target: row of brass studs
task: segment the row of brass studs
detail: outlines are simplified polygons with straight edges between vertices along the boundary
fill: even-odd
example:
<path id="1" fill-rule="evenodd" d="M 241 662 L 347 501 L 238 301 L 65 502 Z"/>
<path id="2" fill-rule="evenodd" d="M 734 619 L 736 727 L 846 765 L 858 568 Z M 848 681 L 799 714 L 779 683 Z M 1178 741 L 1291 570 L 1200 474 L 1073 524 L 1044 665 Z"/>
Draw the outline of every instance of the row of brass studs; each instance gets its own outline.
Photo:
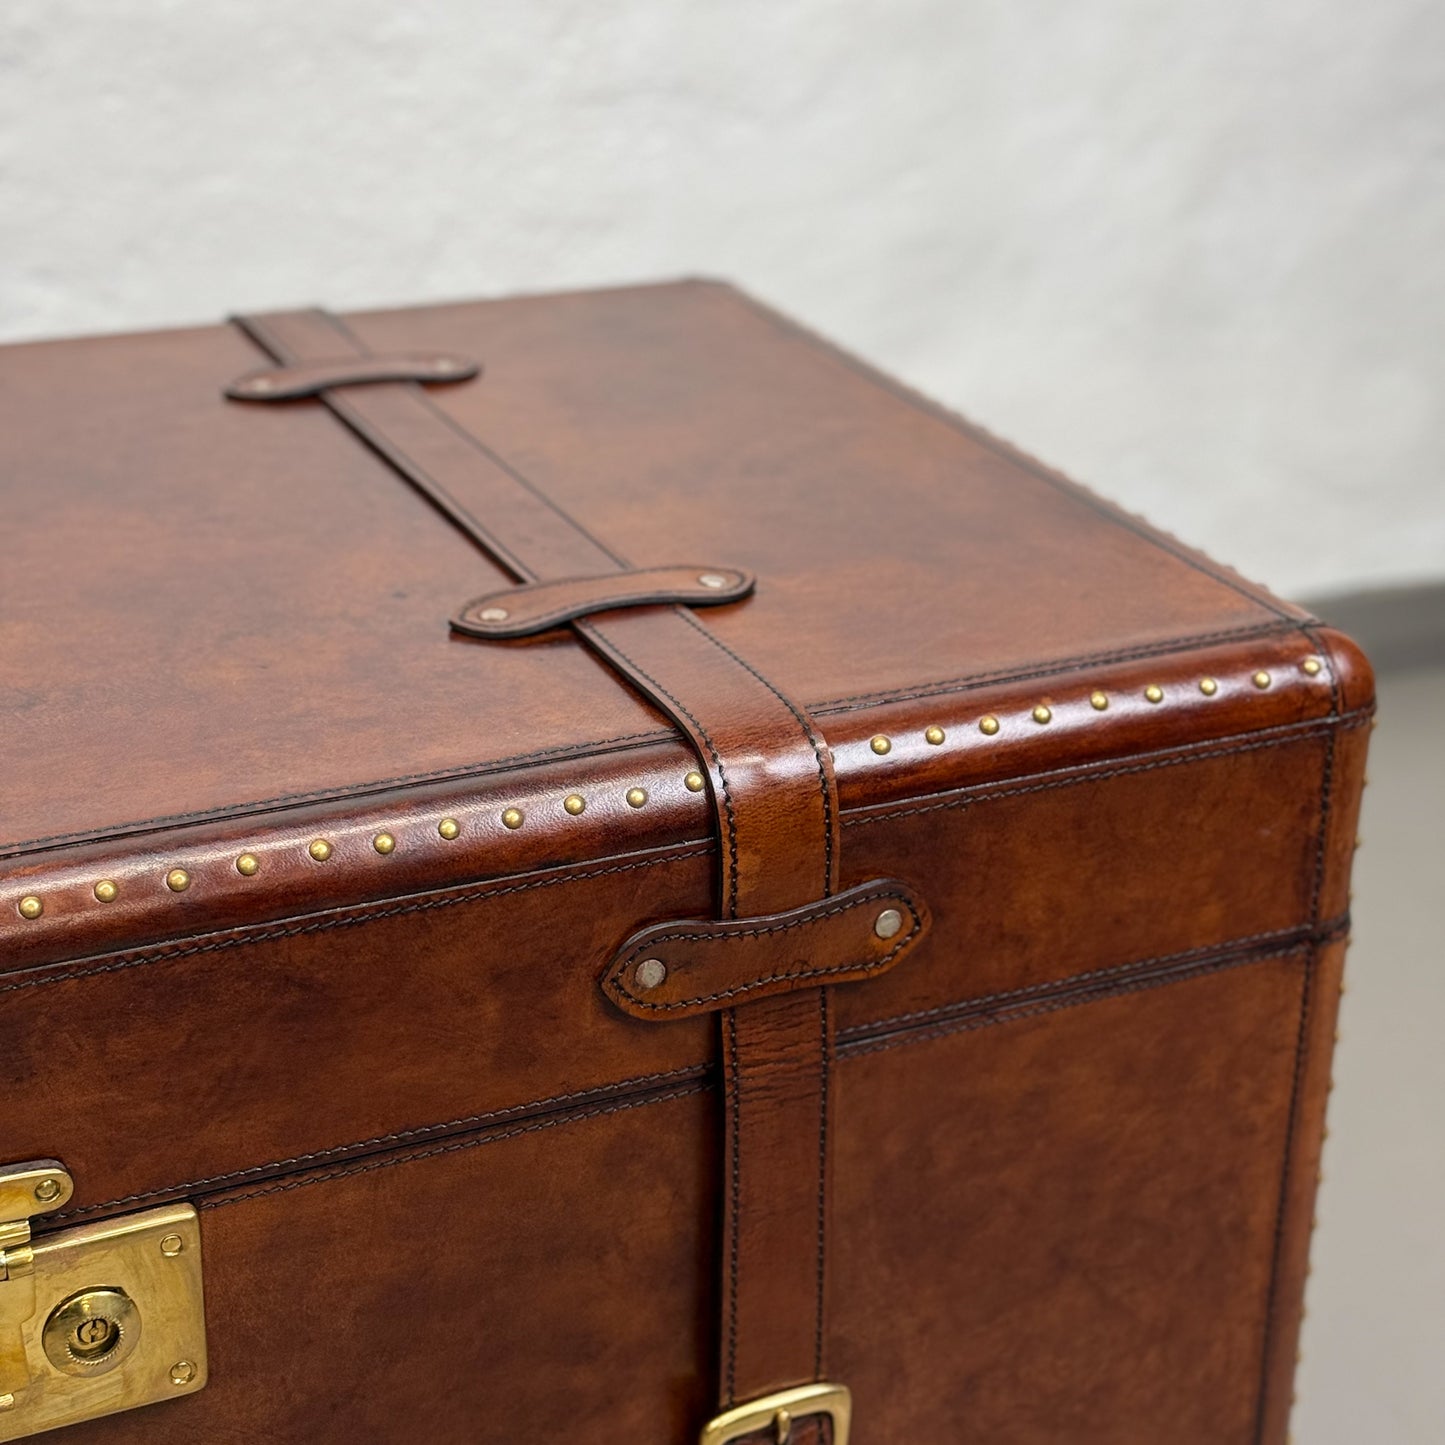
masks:
<path id="1" fill-rule="evenodd" d="M 1040 702 L 1031 709 L 1032 720 L 1039 725 L 1047 725 L 1053 720 L 1053 711 L 1047 703 Z M 978 723 L 979 730 L 987 736 L 996 736 L 1003 725 L 997 716 L 988 713 Z M 892 751 L 892 738 L 880 733 L 870 740 L 870 749 L 880 757 Z M 1165 701 L 1165 690 L 1157 684 L 1149 684 L 1143 691 L 1144 700 L 1155 706 Z M 1270 690 L 1274 679 L 1268 671 L 1261 669 L 1252 674 L 1251 680 L 1255 688 L 1261 691 Z M 1089 698 L 1092 709 L 1103 712 L 1111 705 L 1109 695 L 1101 690 L 1093 690 Z M 927 728 L 923 736 L 930 745 L 939 746 L 947 739 L 944 729 L 936 725 Z M 1206 698 L 1218 694 L 1219 684 L 1213 677 L 1205 676 L 1198 681 L 1198 689 Z M 1319 658 L 1308 657 L 1301 664 L 1301 669 L 1307 676 L 1316 677 L 1323 669 Z"/>
<path id="2" fill-rule="evenodd" d="M 180 867 L 166 872 L 165 883 L 170 891 L 179 894 L 188 890 L 192 881 L 190 873 Z M 262 866 L 255 853 L 244 852 L 233 861 L 238 874 L 248 879 L 257 875 Z M 38 895 L 28 895 L 20 900 L 18 910 L 23 918 L 33 921 L 44 914 L 44 902 Z M 306 851 L 315 862 L 325 863 L 333 856 L 334 845 L 324 837 L 310 841 Z M 100 903 L 111 903 L 119 896 L 119 885 L 111 879 L 104 879 L 94 884 L 93 895 Z M 388 856 L 397 850 L 397 839 L 391 832 L 381 831 L 372 838 L 372 846 L 379 855 Z M 461 824 L 453 817 L 444 817 L 437 825 L 437 831 L 442 840 L 453 841 L 461 835 Z M 521 829 L 525 821 L 525 813 L 519 807 L 509 807 L 500 814 L 503 825 L 511 830 Z M 580 816 L 587 807 L 585 796 L 573 792 L 563 799 L 563 808 L 571 816 Z M 625 794 L 625 800 L 633 809 L 642 809 L 649 800 L 647 789 L 632 786 Z M 683 781 L 689 792 L 698 793 L 706 787 L 703 774 L 693 769 L 685 775 Z"/>

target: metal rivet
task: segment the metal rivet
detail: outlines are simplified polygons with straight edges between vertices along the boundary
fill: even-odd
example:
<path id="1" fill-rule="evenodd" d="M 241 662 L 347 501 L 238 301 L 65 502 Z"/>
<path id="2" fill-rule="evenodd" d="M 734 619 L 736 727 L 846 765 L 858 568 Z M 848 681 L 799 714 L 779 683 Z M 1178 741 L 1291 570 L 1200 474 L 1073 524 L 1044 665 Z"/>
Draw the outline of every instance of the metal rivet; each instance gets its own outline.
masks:
<path id="1" fill-rule="evenodd" d="M 1041 725 L 1049 723 L 1052 718 L 1052 714 L 1051 710 L 1047 705 L 1040 703 L 1035 706 L 1032 711 L 1032 717 L 1035 722 Z"/>
<path id="2" fill-rule="evenodd" d="M 16 1403 L 16 1396 L 12 1393 L 0 1394 L 0 1411 L 4 1411 L 13 1408 Z"/>
<path id="3" fill-rule="evenodd" d="M 1318 675 L 1322 669 L 1322 663 L 1318 658 L 1310 657 L 1304 660 L 1301 664 L 1302 669 L 1307 675 L 1312 676 Z"/>
<path id="4" fill-rule="evenodd" d="M 564 809 L 569 815 L 576 816 L 581 815 L 586 809 L 586 800 L 581 794 L 572 793 L 565 798 L 563 804 Z"/>
<path id="5" fill-rule="evenodd" d="M 41 1203 L 50 1203 L 58 1199 L 62 1192 L 62 1187 L 58 1180 L 51 1178 L 44 1178 L 38 1182 L 34 1188 L 33 1193 L 36 1200 Z"/>
<path id="6" fill-rule="evenodd" d="M 460 827 L 457 821 L 453 818 L 448 817 L 441 820 L 438 825 L 438 833 L 444 839 L 450 841 L 455 839 L 459 835 Z"/>
<path id="7" fill-rule="evenodd" d="M 666 979 L 667 969 L 663 961 L 657 958 L 646 958 L 638 964 L 635 971 L 635 982 L 638 987 L 645 990 L 656 988 Z"/>
<path id="8" fill-rule="evenodd" d="M 1107 694 L 1100 690 L 1096 690 L 1090 694 L 1090 701 L 1091 705 L 1095 710 L 1100 711 L 1106 710 L 1109 704 L 1109 700 Z"/>
<path id="9" fill-rule="evenodd" d="M 1251 680 L 1256 688 L 1262 690 L 1268 689 L 1271 685 L 1271 675 L 1266 670 L 1259 670 L 1254 673 Z"/>
<path id="10" fill-rule="evenodd" d="M 178 1234 L 171 1233 L 163 1237 L 160 1242 L 160 1251 L 166 1258 L 173 1258 L 179 1256 L 184 1250 L 184 1239 Z"/>
<path id="11" fill-rule="evenodd" d="M 259 393 L 266 393 L 275 389 L 275 382 L 269 377 L 258 377 L 251 380 L 248 385 L 251 391 Z"/>
<path id="12" fill-rule="evenodd" d="M 324 862 L 331 857 L 333 850 L 331 843 L 324 839 L 315 839 L 308 845 L 308 852 L 315 861 Z"/>
<path id="13" fill-rule="evenodd" d="M 461 369 L 461 364 L 456 358 L 441 356 L 434 359 L 433 364 L 435 370 L 445 373 L 452 373 Z"/>
<path id="14" fill-rule="evenodd" d="M 388 832 L 382 832 L 373 837 L 373 847 L 378 854 L 385 855 L 391 854 L 396 849 L 396 841 L 393 835 Z"/>
<path id="15" fill-rule="evenodd" d="M 1146 700 L 1152 704 L 1160 704 L 1163 700 L 1164 694 L 1162 688 L 1157 685 L 1152 684 L 1147 686 L 1144 693 Z"/>
<path id="16" fill-rule="evenodd" d="M 510 615 L 508 609 L 497 607 L 489 607 L 482 610 L 478 615 L 483 622 L 498 622 L 505 621 Z"/>
<path id="17" fill-rule="evenodd" d="M 524 822 L 525 816 L 521 809 L 514 807 L 509 807 L 501 814 L 501 820 L 508 829 L 515 830 L 521 828 Z"/>
<path id="18" fill-rule="evenodd" d="M 891 751 L 891 741 L 886 735 L 875 735 L 870 741 L 870 746 L 874 754 L 885 755 Z"/>
<path id="19" fill-rule="evenodd" d="M 191 877 L 185 869 L 176 868 L 167 873 L 165 881 L 167 886 L 173 892 L 179 893 L 186 891 L 191 883 Z"/>
<path id="20" fill-rule="evenodd" d="M 1203 677 L 1198 684 L 1201 693 L 1206 696 L 1214 696 L 1218 690 L 1218 683 L 1213 677 Z"/>
<path id="21" fill-rule="evenodd" d="M 927 728 L 924 735 L 927 743 L 931 745 L 940 745 L 945 741 L 946 735 L 944 729 L 936 725 Z"/>
<path id="22" fill-rule="evenodd" d="M 698 581 L 700 585 L 713 590 L 719 590 L 727 587 L 730 582 L 730 578 L 714 573 L 705 573 L 698 576 Z"/>
<path id="23" fill-rule="evenodd" d="M 691 770 L 684 776 L 684 785 L 691 792 L 702 792 L 705 786 L 705 779 L 702 773 L 696 770 Z"/>
<path id="24" fill-rule="evenodd" d="M 241 875 L 247 877 L 255 876 L 260 868 L 259 858 L 250 853 L 244 853 L 236 858 L 234 867 Z"/>
<path id="25" fill-rule="evenodd" d="M 97 882 L 93 890 L 95 898 L 99 901 L 106 903 L 114 901 L 118 894 L 118 888 L 114 881 L 108 879 Z"/>
<path id="26" fill-rule="evenodd" d="M 902 928 L 903 920 L 901 912 L 894 908 L 888 908 L 879 913 L 875 921 L 874 928 L 875 934 L 881 939 L 889 939 L 895 936 Z"/>
<path id="27" fill-rule="evenodd" d="M 626 792 L 626 801 L 632 808 L 639 809 L 645 805 L 648 800 L 648 795 L 645 789 L 638 787 L 633 787 Z"/>
<path id="28" fill-rule="evenodd" d="M 188 1360 L 181 1360 L 172 1365 L 169 1376 L 172 1384 L 178 1387 L 184 1386 L 190 1383 L 195 1379 L 197 1372 L 195 1364 Z"/>
<path id="29" fill-rule="evenodd" d="M 985 734 L 991 736 L 997 734 L 1000 729 L 999 720 L 994 715 L 987 715 L 979 721 L 979 728 Z"/>
<path id="30" fill-rule="evenodd" d="M 38 896 L 30 895 L 23 898 L 18 905 L 20 914 L 25 918 L 31 920 L 39 918 L 44 910 L 43 902 Z"/>

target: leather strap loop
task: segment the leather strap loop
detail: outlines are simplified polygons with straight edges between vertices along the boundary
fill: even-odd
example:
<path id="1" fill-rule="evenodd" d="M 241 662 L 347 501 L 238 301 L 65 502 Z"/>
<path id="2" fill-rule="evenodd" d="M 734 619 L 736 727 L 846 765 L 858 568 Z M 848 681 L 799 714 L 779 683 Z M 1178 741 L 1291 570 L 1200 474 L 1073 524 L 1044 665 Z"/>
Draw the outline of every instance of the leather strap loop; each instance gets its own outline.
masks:
<path id="1" fill-rule="evenodd" d="M 535 635 L 592 613 L 635 607 L 677 604 L 698 607 L 733 602 L 748 596 L 756 586 L 753 574 L 738 569 L 693 565 L 677 565 L 534 583 L 492 592 L 471 601 L 451 620 L 454 630 L 494 641 Z"/>
<path id="2" fill-rule="evenodd" d="M 482 371 L 479 363 L 467 357 L 450 353 L 353 357 L 340 357 L 252 371 L 227 384 L 223 392 L 229 399 L 257 402 L 274 402 L 315 396 L 326 390 L 357 385 L 397 382 L 456 383 L 474 378 Z"/>

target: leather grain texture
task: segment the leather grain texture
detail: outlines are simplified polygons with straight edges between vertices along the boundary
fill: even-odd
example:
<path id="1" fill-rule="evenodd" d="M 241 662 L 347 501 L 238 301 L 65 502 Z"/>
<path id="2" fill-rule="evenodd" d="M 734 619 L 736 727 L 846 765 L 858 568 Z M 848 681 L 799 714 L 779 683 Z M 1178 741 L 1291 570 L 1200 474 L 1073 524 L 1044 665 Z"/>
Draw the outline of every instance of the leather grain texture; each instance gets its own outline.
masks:
<path id="1" fill-rule="evenodd" d="M 202 1211 L 212 1382 L 197 1396 L 71 1429 L 77 1443 L 329 1440 L 689 1442 L 719 1400 L 822 1372 L 854 1391 L 854 1445 L 913 1439 L 1283 1445 L 1348 916 L 1348 874 L 1374 693 L 1368 665 L 1348 640 L 716 284 L 683 285 L 316 319 L 318 349 L 477 356 L 487 379 L 431 391 L 387 381 L 273 407 L 227 404 L 219 390 L 259 358 L 232 327 L 0 349 L 8 565 L 0 577 L 0 1048 L 7 1062 L 3 1156 L 63 1158 L 78 1191 L 44 1230 L 183 1197 Z M 933 919 L 894 969 L 662 1024 L 621 1011 L 600 985 L 638 930 L 792 911 L 882 879 L 899 879 Z M 556 577 L 631 570 L 702 552 L 759 576 L 756 595 L 698 618 L 664 607 L 603 615 L 564 633 L 489 643 L 450 631 L 456 601 L 529 578 L 438 515 L 438 497 L 401 477 L 431 447 L 424 473 L 483 526 L 501 498 Z M 614 665 L 665 683 L 670 694 L 618 685 Z"/>

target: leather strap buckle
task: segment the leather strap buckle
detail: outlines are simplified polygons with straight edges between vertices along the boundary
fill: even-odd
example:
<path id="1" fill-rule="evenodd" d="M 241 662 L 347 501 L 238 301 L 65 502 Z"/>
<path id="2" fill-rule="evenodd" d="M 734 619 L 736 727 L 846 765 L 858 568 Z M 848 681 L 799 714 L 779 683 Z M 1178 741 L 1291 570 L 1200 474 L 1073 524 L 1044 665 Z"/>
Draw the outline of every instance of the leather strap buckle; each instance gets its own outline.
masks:
<path id="1" fill-rule="evenodd" d="M 815 1415 L 825 1416 L 832 1424 L 831 1445 L 848 1445 L 851 1421 L 851 1393 L 845 1386 L 819 1382 L 789 1389 L 742 1404 L 718 1415 L 705 1426 L 698 1445 L 732 1445 L 750 1435 L 771 1428 L 774 1437 L 766 1445 L 788 1445 L 794 1420 Z"/>

